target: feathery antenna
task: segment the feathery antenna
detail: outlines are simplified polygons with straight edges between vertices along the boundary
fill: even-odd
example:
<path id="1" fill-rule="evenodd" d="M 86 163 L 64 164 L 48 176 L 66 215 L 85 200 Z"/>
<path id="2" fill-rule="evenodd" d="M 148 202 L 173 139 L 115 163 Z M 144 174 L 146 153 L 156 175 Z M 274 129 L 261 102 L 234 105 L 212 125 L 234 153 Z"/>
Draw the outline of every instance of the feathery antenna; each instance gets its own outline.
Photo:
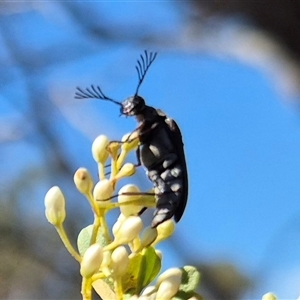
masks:
<path id="1" fill-rule="evenodd" d="M 139 80 L 138 85 L 136 89 L 135 95 L 139 94 L 138 93 L 139 88 L 141 85 L 150 66 L 155 59 L 157 55 L 157 52 L 152 52 L 148 53 L 145 49 L 144 53 L 144 57 L 143 55 L 140 55 L 140 60 L 137 60 L 136 70 L 137 70 Z"/>
<path id="2" fill-rule="evenodd" d="M 93 98 L 110 101 L 120 106 L 123 104 L 113 99 L 108 97 L 104 94 L 99 86 L 97 86 L 91 85 L 91 88 L 87 88 L 84 90 L 79 87 L 75 88 L 78 90 L 75 93 L 75 98 L 78 99 L 82 99 Z"/>

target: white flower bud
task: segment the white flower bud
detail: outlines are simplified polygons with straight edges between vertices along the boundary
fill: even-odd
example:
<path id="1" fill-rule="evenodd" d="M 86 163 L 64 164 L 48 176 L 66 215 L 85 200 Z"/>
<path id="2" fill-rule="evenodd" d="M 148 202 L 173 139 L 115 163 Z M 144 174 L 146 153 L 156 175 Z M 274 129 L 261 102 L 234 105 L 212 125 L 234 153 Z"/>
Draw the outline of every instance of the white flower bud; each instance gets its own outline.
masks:
<path id="1" fill-rule="evenodd" d="M 115 236 L 115 240 L 119 245 L 123 244 L 127 244 L 135 239 L 139 234 L 143 227 L 143 224 L 141 218 L 137 216 L 130 216 L 124 220 L 121 225 Z"/>
<path id="2" fill-rule="evenodd" d="M 267 294 L 263 295 L 262 300 L 276 300 L 277 298 L 274 294 L 269 292 L 270 293 L 265 293 Z"/>
<path id="3" fill-rule="evenodd" d="M 169 269 L 163 273 L 158 277 L 156 287 L 157 285 L 157 290 L 156 299 L 162 300 L 166 300 L 170 299 L 178 292 L 181 282 L 182 274 L 182 270 L 181 270 L 177 268 L 172 268 L 170 269 Z"/>
<path id="4" fill-rule="evenodd" d="M 159 287 L 157 292 L 156 295 L 156 299 L 159 300 L 171 300 L 174 295 L 178 292 L 179 288 L 179 286 L 173 284 L 173 282 L 169 280 L 165 280 L 167 281 L 163 281 Z"/>
<path id="5" fill-rule="evenodd" d="M 86 195 L 90 193 L 94 185 L 93 180 L 90 174 L 87 169 L 83 168 L 80 168 L 75 172 L 74 177 L 74 182 L 77 188 L 81 193 Z"/>
<path id="6" fill-rule="evenodd" d="M 101 265 L 103 257 L 103 250 L 100 244 L 92 244 L 86 251 L 83 256 L 80 268 L 80 272 L 83 277 L 88 278 L 89 278 L 96 273 L 99 269 Z"/>
<path id="7" fill-rule="evenodd" d="M 142 296 L 149 296 L 155 292 L 156 292 L 156 287 L 154 286 L 149 286 L 145 288 L 141 295 Z"/>
<path id="8" fill-rule="evenodd" d="M 149 246 L 153 243 L 156 238 L 158 233 L 157 232 L 157 228 L 153 228 L 149 226 L 150 227 L 146 227 L 143 231 L 140 238 L 140 244 L 141 242 L 140 248 L 144 248 Z"/>
<path id="9" fill-rule="evenodd" d="M 58 186 L 54 186 L 49 190 L 45 196 L 44 202 L 45 204 L 45 214 L 47 219 L 52 225 L 57 226 L 61 225 L 64 221 L 66 216 L 65 205 L 65 199 L 63 194 Z"/>
<path id="10" fill-rule="evenodd" d="M 109 143 L 109 142 L 108 138 L 104 135 L 99 135 L 94 141 L 92 145 L 92 153 L 94 160 L 98 163 L 104 164 L 105 163 L 107 159 L 109 154 L 106 148 Z"/>
<path id="11" fill-rule="evenodd" d="M 107 179 L 104 179 L 100 181 L 95 185 L 93 193 L 93 196 L 96 201 L 107 201 L 112 195 L 114 191 L 113 185 L 112 182 Z"/>
<path id="12" fill-rule="evenodd" d="M 111 266 L 114 271 L 114 275 L 119 277 L 123 276 L 126 272 L 129 264 L 129 260 L 127 251 L 125 247 L 123 246 L 119 246 L 112 252 L 111 257 Z"/>
<path id="13" fill-rule="evenodd" d="M 115 223 L 112 228 L 112 232 L 115 237 L 117 233 L 121 226 L 121 225 L 126 218 L 123 214 L 120 214 L 116 222 Z"/>
<path id="14" fill-rule="evenodd" d="M 156 249 L 155 252 L 157 256 L 158 256 L 161 261 L 163 257 L 162 255 L 162 252 L 161 251 Z"/>
<path id="15" fill-rule="evenodd" d="M 128 184 L 124 186 L 119 190 L 118 202 L 121 204 L 121 203 L 125 203 L 129 201 L 132 201 L 139 200 L 142 196 L 137 194 L 140 193 L 140 192 L 139 188 L 135 185 L 131 184 Z M 135 215 L 140 212 L 143 207 L 144 206 L 136 205 L 121 205 L 120 208 L 121 213 L 125 216 Z M 137 195 L 123 195 L 127 193 L 136 193 Z"/>

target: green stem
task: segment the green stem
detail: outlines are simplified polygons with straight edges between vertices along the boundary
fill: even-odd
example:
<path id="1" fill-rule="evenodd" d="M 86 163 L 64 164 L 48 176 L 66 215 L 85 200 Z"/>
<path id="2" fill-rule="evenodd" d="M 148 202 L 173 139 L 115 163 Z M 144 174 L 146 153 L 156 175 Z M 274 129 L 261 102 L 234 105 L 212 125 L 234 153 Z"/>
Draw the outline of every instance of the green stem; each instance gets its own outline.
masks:
<path id="1" fill-rule="evenodd" d="M 104 164 L 100 163 L 98 163 L 98 171 L 99 179 L 101 180 L 105 179 L 105 168 Z"/>
<path id="2" fill-rule="evenodd" d="M 87 278 L 83 277 L 82 280 L 82 284 L 81 289 L 82 299 L 85 300 L 91 300 L 92 298 L 92 282 L 91 278 Z"/>
<path id="3" fill-rule="evenodd" d="M 61 224 L 55 227 L 64 245 L 68 251 L 71 255 L 72 256 L 80 263 L 82 259 L 78 252 L 76 251 L 70 242 L 70 241 L 63 226 L 63 224 Z"/>
<path id="4" fill-rule="evenodd" d="M 96 281 L 100 279 L 101 279 L 101 280 L 106 278 L 106 276 L 102 273 L 101 272 L 94 274 L 92 277 L 92 282 Z"/>
<path id="5" fill-rule="evenodd" d="M 123 290 L 122 286 L 121 277 L 119 276 L 117 276 L 113 279 L 115 279 L 114 282 L 116 297 L 117 300 L 122 300 L 123 298 Z"/>
<path id="6" fill-rule="evenodd" d="M 117 169 L 117 165 L 116 160 L 112 159 L 111 160 L 111 172 L 110 179 L 112 180 L 115 176 L 116 175 L 118 170 Z"/>
<path id="7" fill-rule="evenodd" d="M 106 209 L 103 209 L 99 208 L 100 215 L 99 218 L 100 223 L 103 234 L 104 237 L 107 243 L 107 244 L 111 242 L 111 238 L 110 236 L 108 227 L 105 216 L 106 212 Z"/>
<path id="8" fill-rule="evenodd" d="M 97 216 L 99 216 L 99 208 L 96 201 L 95 202 L 93 196 L 91 192 L 88 192 L 90 193 L 86 195 L 86 197 L 90 204 L 92 208 L 92 209 Z"/>
<path id="9" fill-rule="evenodd" d="M 117 169 L 119 170 L 123 164 L 125 160 L 128 155 L 129 152 L 122 149 L 122 150 L 117 160 Z"/>
<path id="10" fill-rule="evenodd" d="M 106 209 L 99 209 L 99 215 L 94 214 L 94 220 L 92 234 L 90 242 L 90 245 L 94 244 L 97 240 L 98 232 L 99 232 L 99 228 L 101 228 L 104 239 L 105 237 L 106 244 L 108 244 L 111 242 L 111 238 L 109 232 L 108 226 L 106 221 L 105 216 Z"/>
<path id="11" fill-rule="evenodd" d="M 100 219 L 95 213 L 94 215 L 94 220 L 92 233 L 90 241 L 90 245 L 94 244 L 96 241 L 100 225 Z"/>

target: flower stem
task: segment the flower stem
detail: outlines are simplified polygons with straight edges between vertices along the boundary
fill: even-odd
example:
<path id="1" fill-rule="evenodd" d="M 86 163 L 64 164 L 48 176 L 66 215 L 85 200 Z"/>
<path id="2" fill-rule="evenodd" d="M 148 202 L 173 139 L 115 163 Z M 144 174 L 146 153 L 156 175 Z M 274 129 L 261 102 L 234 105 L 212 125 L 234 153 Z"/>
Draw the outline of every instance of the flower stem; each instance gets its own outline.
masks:
<path id="1" fill-rule="evenodd" d="M 82 259 L 78 252 L 77 252 L 70 242 L 70 241 L 63 226 L 63 224 L 61 224 L 55 227 L 64 245 L 68 251 L 71 255 L 72 256 L 80 263 Z"/>
<path id="2" fill-rule="evenodd" d="M 91 300 L 92 298 L 92 282 L 91 278 L 87 278 L 83 277 L 82 280 L 82 285 L 81 289 L 82 299 L 85 300 Z"/>
<path id="3" fill-rule="evenodd" d="M 96 200 L 95 202 L 92 194 L 90 191 L 90 193 L 86 195 L 86 197 L 90 204 L 94 212 L 98 217 L 99 215 L 99 208 L 96 202 Z"/>
<path id="4" fill-rule="evenodd" d="M 107 244 L 111 242 L 111 238 L 109 232 L 108 226 L 105 218 L 106 209 L 99 209 L 100 213 L 99 219 L 103 235 L 107 243 Z"/>
<path id="5" fill-rule="evenodd" d="M 102 163 L 98 163 L 98 169 L 99 179 L 101 180 L 105 179 L 105 168 L 103 164 Z"/>
<path id="6" fill-rule="evenodd" d="M 115 288 L 116 298 L 118 300 L 122 300 L 123 298 L 123 291 L 122 286 L 121 277 L 117 276 L 115 278 L 114 284 Z"/>
<path id="7" fill-rule="evenodd" d="M 126 151 L 122 150 L 117 160 L 117 169 L 120 169 L 124 162 L 128 154 L 128 151 Z"/>
<path id="8" fill-rule="evenodd" d="M 100 219 L 95 213 L 94 215 L 94 220 L 92 233 L 91 237 L 90 244 L 91 245 L 95 243 L 97 239 L 98 232 L 100 225 Z"/>

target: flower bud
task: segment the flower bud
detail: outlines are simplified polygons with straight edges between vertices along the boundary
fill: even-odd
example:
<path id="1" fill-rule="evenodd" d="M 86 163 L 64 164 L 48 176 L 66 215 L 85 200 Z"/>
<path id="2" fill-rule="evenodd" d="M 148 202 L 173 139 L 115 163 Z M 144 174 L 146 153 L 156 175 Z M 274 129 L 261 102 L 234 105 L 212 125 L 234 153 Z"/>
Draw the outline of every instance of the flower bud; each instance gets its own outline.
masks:
<path id="1" fill-rule="evenodd" d="M 118 201 L 121 205 L 121 203 L 125 203 L 129 201 L 132 201 L 139 200 L 141 197 L 139 188 L 135 185 L 131 184 L 124 185 L 119 191 Z M 126 205 L 126 204 L 120 206 L 120 210 L 123 215 L 127 217 L 131 215 L 135 215 L 139 213 L 142 210 L 143 206 L 131 204 L 132 205 Z M 126 195 L 126 193 L 131 194 L 129 193 L 137 194 L 135 195 Z"/>
<path id="2" fill-rule="evenodd" d="M 160 250 L 156 249 L 155 248 L 155 252 L 157 256 L 158 256 L 161 261 L 163 257 L 162 256 L 162 252 Z"/>
<path id="3" fill-rule="evenodd" d="M 182 275 L 182 271 L 178 268 L 173 268 L 169 269 L 163 273 L 158 277 L 156 287 L 157 285 L 157 290 L 156 299 L 161 299 L 165 300 L 170 299 L 178 292 L 181 282 Z"/>
<path id="4" fill-rule="evenodd" d="M 138 144 L 139 144 L 138 131 L 134 131 L 134 132 L 126 134 L 122 137 L 122 142 L 123 142 L 122 146 L 122 150 L 126 151 L 127 152 L 131 151 L 137 148 Z"/>
<path id="5" fill-rule="evenodd" d="M 113 224 L 112 231 L 113 235 L 116 236 L 116 234 L 120 228 L 121 226 L 121 225 L 126 218 L 122 213 L 121 213 L 118 218 L 114 225 Z"/>
<path id="6" fill-rule="evenodd" d="M 263 295 L 262 300 L 276 300 L 277 298 L 274 294 L 269 292 L 270 293 L 265 293 L 267 294 Z"/>
<path id="7" fill-rule="evenodd" d="M 113 160 L 117 160 L 118 156 L 119 150 L 121 147 L 120 142 L 113 141 L 109 143 L 106 148 L 109 153 L 111 156 Z"/>
<path id="8" fill-rule="evenodd" d="M 63 194 L 58 186 L 54 186 L 49 190 L 45 196 L 44 202 L 45 204 L 45 214 L 47 219 L 52 225 L 57 226 L 61 225 L 64 221 L 66 216 L 65 205 L 65 199 Z"/>
<path id="9" fill-rule="evenodd" d="M 93 193 L 93 196 L 96 201 L 107 201 L 112 195 L 114 191 L 112 182 L 107 179 L 104 179 L 100 181 L 95 185 Z"/>
<path id="10" fill-rule="evenodd" d="M 103 251 L 101 245 L 97 244 L 92 244 L 86 251 L 83 256 L 80 268 L 80 272 L 83 277 L 88 278 L 89 278 L 99 270 L 103 257 Z"/>
<path id="11" fill-rule="evenodd" d="M 74 177 L 74 182 L 77 188 L 81 193 L 86 195 L 90 193 L 94 185 L 93 180 L 90 174 L 87 169 L 83 168 L 80 168 L 75 172 Z"/>
<path id="12" fill-rule="evenodd" d="M 169 219 L 162 223 L 157 226 L 157 229 L 158 235 L 155 241 L 155 245 L 156 244 L 161 241 L 166 239 L 172 235 L 174 233 L 175 229 L 175 224 L 173 220 L 171 219 Z"/>
<path id="13" fill-rule="evenodd" d="M 129 177 L 133 175 L 134 174 L 136 170 L 134 164 L 130 163 L 125 163 L 122 167 L 114 177 L 114 181 L 116 181 L 120 179 L 125 177 Z"/>
<path id="14" fill-rule="evenodd" d="M 147 286 L 143 291 L 141 295 L 144 296 L 149 296 L 155 292 L 156 292 L 156 287 L 154 286 Z"/>
<path id="15" fill-rule="evenodd" d="M 126 273 L 129 264 L 129 260 L 127 251 L 125 247 L 123 246 L 119 246 L 112 252 L 111 257 L 111 266 L 114 271 L 114 275 L 116 276 L 120 276 L 120 277 Z"/>
<path id="16" fill-rule="evenodd" d="M 137 216 L 130 216 L 124 220 L 121 225 L 115 236 L 115 240 L 119 245 L 123 244 L 127 244 L 137 237 L 142 229 L 143 228 L 143 224 L 141 218 Z"/>
<path id="17" fill-rule="evenodd" d="M 143 231 L 140 238 L 140 244 L 141 242 L 140 248 L 144 248 L 149 246 L 153 243 L 156 238 L 158 233 L 157 232 L 157 228 L 153 228 L 149 226 L 150 227 L 146 227 Z"/>
<path id="18" fill-rule="evenodd" d="M 109 154 L 106 149 L 106 148 L 109 143 L 109 142 L 108 138 L 104 135 L 99 135 L 94 141 L 92 145 L 92 153 L 94 160 L 98 163 L 104 164 L 105 163 L 107 159 Z"/>

